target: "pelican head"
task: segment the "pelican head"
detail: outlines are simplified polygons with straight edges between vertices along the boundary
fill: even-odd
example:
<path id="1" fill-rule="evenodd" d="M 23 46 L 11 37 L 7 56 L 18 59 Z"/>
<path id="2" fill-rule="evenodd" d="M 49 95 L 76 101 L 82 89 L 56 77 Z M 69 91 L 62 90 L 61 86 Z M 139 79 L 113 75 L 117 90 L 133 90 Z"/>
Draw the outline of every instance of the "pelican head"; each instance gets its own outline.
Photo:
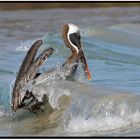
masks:
<path id="1" fill-rule="evenodd" d="M 81 38 L 80 31 L 78 27 L 76 25 L 72 24 L 65 24 L 62 31 L 62 35 L 64 42 L 66 46 L 66 47 L 70 48 L 70 49 L 72 53 L 72 54 L 68 59 L 66 63 L 70 64 L 74 62 L 74 61 L 78 62 L 79 61 L 83 63 L 84 65 L 84 69 L 88 79 L 89 81 L 91 78 L 87 63 L 86 64 L 86 59 L 84 53 L 82 49 Z"/>

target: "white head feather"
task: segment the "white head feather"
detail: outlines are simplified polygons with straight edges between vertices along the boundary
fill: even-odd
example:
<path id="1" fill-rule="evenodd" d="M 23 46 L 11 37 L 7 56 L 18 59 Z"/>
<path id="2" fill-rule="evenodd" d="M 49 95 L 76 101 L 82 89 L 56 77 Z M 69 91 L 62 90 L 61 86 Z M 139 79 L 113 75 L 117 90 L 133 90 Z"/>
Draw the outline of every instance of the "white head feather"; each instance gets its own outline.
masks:
<path id="1" fill-rule="evenodd" d="M 79 30 L 79 28 L 75 25 L 71 23 L 69 25 L 68 23 L 69 29 L 68 34 L 77 33 Z"/>
<path id="2" fill-rule="evenodd" d="M 78 49 L 77 46 L 74 45 L 70 40 L 69 35 L 75 33 L 77 33 L 79 30 L 79 28 L 75 25 L 71 23 L 67 25 L 69 26 L 69 28 L 67 36 L 70 43 L 75 49 L 78 55 L 79 51 Z"/>

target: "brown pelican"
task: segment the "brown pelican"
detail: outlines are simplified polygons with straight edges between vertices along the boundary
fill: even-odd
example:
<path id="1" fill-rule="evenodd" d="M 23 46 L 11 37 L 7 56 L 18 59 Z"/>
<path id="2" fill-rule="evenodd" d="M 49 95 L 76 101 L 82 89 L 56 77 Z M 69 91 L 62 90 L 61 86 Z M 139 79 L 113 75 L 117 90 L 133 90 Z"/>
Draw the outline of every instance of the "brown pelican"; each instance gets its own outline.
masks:
<path id="1" fill-rule="evenodd" d="M 13 90 L 12 101 L 13 106 L 12 107 L 13 111 L 15 111 L 20 108 L 27 108 L 32 112 L 36 112 L 36 110 L 39 110 L 41 105 L 42 105 L 44 96 L 42 97 L 42 101 L 39 101 L 32 91 L 27 90 L 25 95 L 22 92 L 23 87 L 29 82 L 32 81 L 31 83 L 34 85 L 39 83 L 43 81 L 42 79 L 44 78 L 51 77 L 51 75 L 55 75 L 58 79 L 62 77 L 60 73 L 57 73 L 55 68 L 53 68 L 41 74 L 37 73 L 38 67 L 40 67 L 45 60 L 53 53 L 53 48 L 49 48 L 42 52 L 36 60 L 34 60 L 34 58 L 38 49 L 41 45 L 42 44 L 42 40 L 37 40 L 32 46 L 29 50 L 20 68 L 19 72 L 17 76 Z M 68 77 L 66 76 L 74 75 L 75 72 L 79 63 L 79 62 L 83 64 L 83 68 L 88 79 L 89 81 L 91 78 L 87 63 L 82 49 L 81 38 L 79 29 L 76 25 L 72 24 L 65 24 L 62 31 L 62 36 L 66 47 L 70 48 L 70 49 L 72 53 L 65 63 L 61 66 L 62 71 L 64 74 L 63 76 Z M 27 100 L 30 99 L 29 103 L 25 103 L 25 100 Z"/>
<path id="2" fill-rule="evenodd" d="M 87 63 L 82 49 L 81 38 L 80 31 L 78 27 L 76 25 L 72 24 L 65 24 L 63 28 L 62 35 L 65 45 L 69 48 L 70 48 L 70 49 L 72 53 L 70 57 L 68 59 L 65 64 L 72 64 L 70 63 L 81 61 L 83 63 L 83 67 L 87 76 L 88 80 L 92 79 L 91 78 Z"/>

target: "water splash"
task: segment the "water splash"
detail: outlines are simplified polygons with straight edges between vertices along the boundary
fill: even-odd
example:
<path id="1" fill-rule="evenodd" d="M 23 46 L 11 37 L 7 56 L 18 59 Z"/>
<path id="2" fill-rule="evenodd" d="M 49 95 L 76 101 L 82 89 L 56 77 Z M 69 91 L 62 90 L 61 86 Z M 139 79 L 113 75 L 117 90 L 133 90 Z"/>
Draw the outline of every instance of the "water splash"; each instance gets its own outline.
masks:
<path id="1" fill-rule="evenodd" d="M 136 111 L 138 112 L 136 112 L 132 114 L 127 117 L 122 117 L 116 116 L 112 117 L 110 116 L 103 118 L 92 118 L 86 119 L 80 116 L 76 117 L 72 117 L 72 118 L 69 123 L 67 127 L 65 127 L 66 131 L 67 132 L 78 133 L 76 132 L 83 134 L 81 133 L 90 131 L 89 132 L 95 135 L 102 132 L 103 133 L 107 132 L 112 131 L 123 129 L 128 129 L 128 128 L 133 126 L 137 123 L 139 123 L 140 113 L 140 112 Z"/>
<path id="2" fill-rule="evenodd" d="M 95 78 L 87 82 L 83 77 L 82 71 L 78 71 L 76 80 L 79 82 L 58 81 L 52 80 L 49 85 L 40 85 L 33 90 L 39 93 L 48 95 L 50 104 L 53 108 L 57 110 L 50 118 L 56 118 L 48 120 L 52 123 L 49 123 L 45 119 L 48 117 L 44 115 L 45 125 L 40 123 L 38 128 L 36 125 L 36 130 L 30 131 L 30 127 L 25 130 L 37 134 L 41 131 L 46 131 L 49 135 L 53 129 L 55 134 L 61 131 L 65 135 L 79 135 L 77 134 L 84 135 L 89 134 L 94 135 L 98 134 L 102 135 L 112 131 L 116 132 L 120 130 L 131 130 L 139 126 L 140 111 L 139 94 L 140 89 L 139 84 L 140 59 L 139 38 L 139 33 L 126 32 L 126 29 L 121 25 L 116 27 L 91 27 L 82 31 L 83 37 L 82 39 L 84 50 L 91 73 Z M 10 110 L 11 93 L 12 83 L 14 80 L 20 64 L 23 59 L 26 52 L 31 45 L 32 41 L 22 42 L 21 46 L 5 52 L 6 53 L 1 52 L 0 58 L 0 104 L 4 109 L 0 113 L 3 116 L 6 111 Z M 55 33 L 49 33 L 45 36 L 43 38 L 44 43 L 39 51 L 49 47 L 54 47 L 55 51 L 52 57 L 51 57 L 40 71 L 42 72 L 54 66 L 64 63 L 69 54 L 69 50 L 63 46 L 64 44 L 59 33 L 53 32 Z M 10 121 L 11 125 L 11 130 L 21 129 L 24 134 L 25 131 L 21 124 L 24 123 L 23 118 L 25 119 L 26 124 L 31 124 L 31 120 L 27 117 L 30 113 L 26 111 L 12 116 L 16 118 L 17 123 Z M 61 123 L 56 121 L 57 116 L 61 117 Z M 107 87 L 104 89 L 96 88 L 99 86 Z M 113 91 L 109 92 L 108 88 L 112 88 Z M 130 93 L 122 93 L 127 90 Z M 47 128 L 47 123 L 51 127 Z M 12 134 L 17 134 L 13 132 Z M 42 126 L 44 126 L 42 130 Z"/>

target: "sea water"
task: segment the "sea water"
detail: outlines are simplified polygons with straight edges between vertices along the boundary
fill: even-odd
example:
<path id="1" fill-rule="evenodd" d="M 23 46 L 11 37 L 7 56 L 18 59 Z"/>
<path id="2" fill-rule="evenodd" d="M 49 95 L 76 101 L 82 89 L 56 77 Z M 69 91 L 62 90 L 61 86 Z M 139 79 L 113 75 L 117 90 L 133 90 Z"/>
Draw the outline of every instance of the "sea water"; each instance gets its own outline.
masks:
<path id="1" fill-rule="evenodd" d="M 0 96 L 0 136 L 140 136 L 140 73 L 140 23 L 140 11 L 139 7 L 131 7 L 123 8 L 117 7 L 115 8 L 81 9 L 72 9 L 32 10 L 8 11 L 0 12 Z M 83 76 L 80 68 L 78 70 L 76 81 L 66 81 L 60 80 L 52 82 L 49 86 L 45 83 L 33 89 L 37 91 L 48 94 L 50 106 L 54 109 L 51 110 L 48 106 L 46 109 L 46 113 L 37 114 L 33 114 L 26 110 L 18 110 L 15 114 L 11 110 L 11 101 L 13 84 L 22 61 L 28 50 L 35 40 L 39 39 L 43 39 L 43 45 L 39 50 L 37 55 L 42 52 L 45 48 L 52 47 L 55 49 L 53 54 L 38 71 L 43 72 L 50 68 L 60 65 L 65 62 L 70 53 L 69 49 L 65 47 L 62 39 L 61 32 L 64 23 L 72 23 L 77 25 L 80 29 L 82 38 L 81 39 L 84 51 L 92 78 L 90 81 L 86 80 Z"/>

